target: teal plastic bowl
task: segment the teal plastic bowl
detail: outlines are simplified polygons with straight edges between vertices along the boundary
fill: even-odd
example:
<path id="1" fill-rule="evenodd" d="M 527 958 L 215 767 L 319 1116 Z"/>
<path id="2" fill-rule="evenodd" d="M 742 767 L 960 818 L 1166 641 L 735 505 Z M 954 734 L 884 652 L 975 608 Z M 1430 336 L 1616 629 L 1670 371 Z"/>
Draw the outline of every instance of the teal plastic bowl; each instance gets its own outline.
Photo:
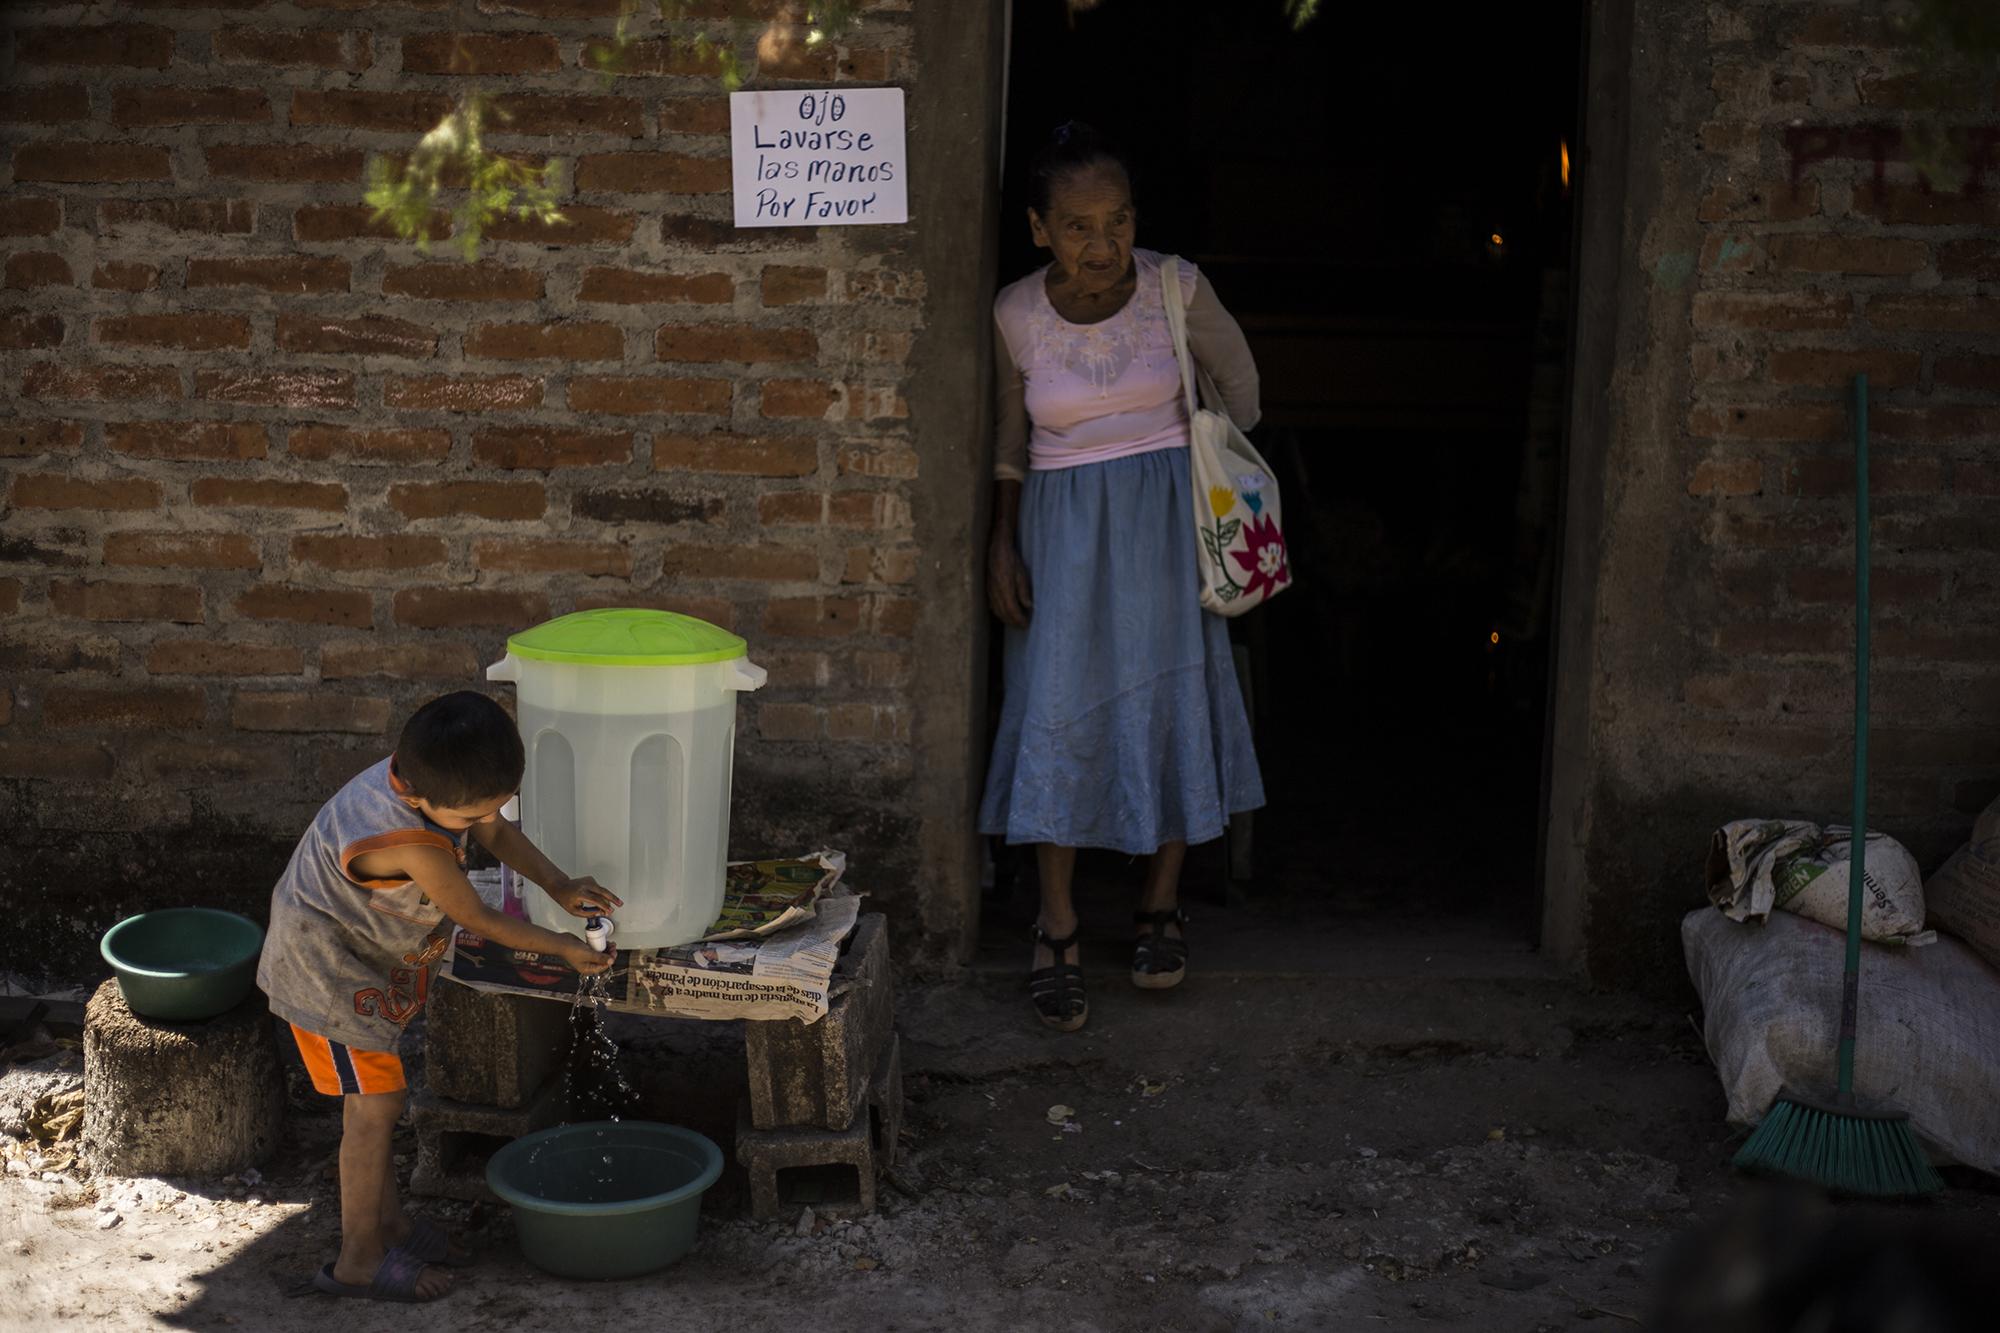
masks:
<path id="1" fill-rule="evenodd" d="M 128 1007 L 141 1016 L 173 1022 L 193 1022 L 215 1017 L 237 1006 L 252 990 L 263 939 L 263 929 L 243 915 L 215 909 L 186 906 L 143 913 L 121 921 L 102 936 L 100 953 L 116 974 Z"/>
<path id="2" fill-rule="evenodd" d="M 682 1257 L 694 1246 L 702 1194 L 718 1179 L 724 1163 L 720 1149 L 704 1135 L 680 1127 L 644 1121 L 598 1121 L 555 1127 L 527 1135 L 499 1149 L 489 1160 L 485 1174 L 492 1191 L 512 1207 L 521 1252 L 533 1265 L 556 1276 L 592 1279 L 630 1278 L 657 1271 Z"/>

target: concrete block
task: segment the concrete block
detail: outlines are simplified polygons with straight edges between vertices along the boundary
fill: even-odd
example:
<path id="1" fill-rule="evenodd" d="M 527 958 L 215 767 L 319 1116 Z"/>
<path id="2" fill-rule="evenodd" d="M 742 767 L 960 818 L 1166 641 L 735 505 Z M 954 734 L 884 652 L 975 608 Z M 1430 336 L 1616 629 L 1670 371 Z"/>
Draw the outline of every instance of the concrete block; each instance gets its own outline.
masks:
<path id="1" fill-rule="evenodd" d="M 522 1107 L 504 1108 L 471 1104 L 445 1099 L 428 1090 L 411 1096 L 410 1114 L 417 1141 L 417 1157 L 409 1185 L 413 1194 L 473 1201 L 492 1201 L 495 1197 L 485 1184 L 485 1166 L 492 1154 L 511 1140 L 558 1123 L 567 1110 L 561 1078 L 551 1078 Z"/>
<path id="2" fill-rule="evenodd" d="M 861 916 L 849 948 L 838 964 L 829 989 L 829 1012 L 813 1025 L 791 1020 L 747 1022 L 745 1041 L 749 1075 L 751 1117 L 754 1128 L 809 1127 L 843 1131 L 852 1124 L 867 1095 L 868 1082 L 891 1039 L 893 1028 L 893 992 L 885 915 L 874 913 Z"/>
<path id="3" fill-rule="evenodd" d="M 896 1158 L 903 1106 L 899 1042 L 892 1038 L 863 1099 L 866 1111 L 841 1130 L 806 1127 L 755 1128 L 747 1100 L 739 1116 L 736 1159 L 749 1170 L 752 1215 L 763 1221 L 788 1216 L 805 1207 L 830 1218 L 860 1216 L 875 1211 L 878 1177 Z"/>
<path id="4" fill-rule="evenodd" d="M 567 1047 L 570 1006 L 557 1000 L 481 991 L 441 975 L 431 988 L 426 1008 L 426 1080 L 429 1090 L 440 1097 L 459 1102 L 509 1109 L 525 1105 L 558 1066 Z"/>

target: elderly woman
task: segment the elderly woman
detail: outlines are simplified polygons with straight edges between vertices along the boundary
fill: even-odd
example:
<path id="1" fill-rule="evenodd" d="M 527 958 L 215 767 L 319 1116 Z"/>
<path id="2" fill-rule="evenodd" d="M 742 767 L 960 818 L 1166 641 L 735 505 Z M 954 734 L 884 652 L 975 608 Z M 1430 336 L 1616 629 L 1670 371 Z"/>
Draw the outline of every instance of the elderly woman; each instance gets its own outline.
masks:
<path id="1" fill-rule="evenodd" d="M 1134 248 L 1136 216 L 1127 164 L 1089 128 L 1073 123 L 1060 128 L 1033 164 L 1028 225 L 1052 262 L 998 294 L 996 500 L 988 569 L 989 602 L 1006 627 L 1004 701 L 980 819 L 981 832 L 1036 846 L 1041 898 L 1029 992 L 1042 1023 L 1062 1031 L 1078 1030 L 1088 1018 L 1071 885 L 1078 847 L 1105 848 L 1150 858 L 1136 919 L 1133 984 L 1160 990 L 1181 982 L 1187 965 L 1177 887 L 1187 846 L 1220 837 L 1229 816 L 1262 805 L 1262 786 L 1224 624 L 1199 608 L 1187 416 L 1164 299 L 1162 255 Z M 1259 414 L 1257 373 L 1240 329 L 1193 266 L 1182 261 L 1178 272 L 1192 353 L 1239 427 L 1251 426 Z"/>

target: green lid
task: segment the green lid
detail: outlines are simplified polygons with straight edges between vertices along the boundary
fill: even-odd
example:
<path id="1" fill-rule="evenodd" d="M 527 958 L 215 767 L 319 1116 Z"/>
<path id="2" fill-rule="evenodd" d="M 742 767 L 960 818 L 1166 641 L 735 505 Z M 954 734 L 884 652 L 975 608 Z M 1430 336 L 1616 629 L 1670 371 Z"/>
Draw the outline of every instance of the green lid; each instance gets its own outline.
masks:
<path id="1" fill-rule="evenodd" d="M 694 617 L 666 611 L 625 608 L 610 608 L 571 613 L 510 637 L 506 646 L 515 657 L 533 660 L 608 666 L 692 665 L 733 660 L 747 654 L 744 639 Z"/>

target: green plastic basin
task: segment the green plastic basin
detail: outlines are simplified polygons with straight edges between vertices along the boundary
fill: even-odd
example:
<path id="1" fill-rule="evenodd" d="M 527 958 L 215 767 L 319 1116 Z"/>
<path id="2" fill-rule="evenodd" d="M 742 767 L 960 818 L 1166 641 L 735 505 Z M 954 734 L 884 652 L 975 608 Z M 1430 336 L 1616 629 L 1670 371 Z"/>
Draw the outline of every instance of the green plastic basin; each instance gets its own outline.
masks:
<path id="1" fill-rule="evenodd" d="M 193 1022 L 215 1017 L 237 1006 L 252 990 L 264 933 L 256 923 L 238 914 L 211 908 L 185 907 L 148 912 L 125 919 L 106 932 L 101 941 L 100 954 L 114 970 L 127 1005 L 138 1015 L 173 1022 Z"/>
<path id="2" fill-rule="evenodd" d="M 501 1148 L 489 1160 L 485 1176 L 493 1192 L 512 1207 L 521 1252 L 533 1265 L 557 1276 L 596 1279 L 630 1278 L 659 1270 L 684 1256 L 695 1243 L 702 1194 L 720 1177 L 723 1161 L 720 1149 L 704 1135 L 680 1127 L 644 1121 L 601 1121 L 559 1126 L 528 1135 Z"/>

